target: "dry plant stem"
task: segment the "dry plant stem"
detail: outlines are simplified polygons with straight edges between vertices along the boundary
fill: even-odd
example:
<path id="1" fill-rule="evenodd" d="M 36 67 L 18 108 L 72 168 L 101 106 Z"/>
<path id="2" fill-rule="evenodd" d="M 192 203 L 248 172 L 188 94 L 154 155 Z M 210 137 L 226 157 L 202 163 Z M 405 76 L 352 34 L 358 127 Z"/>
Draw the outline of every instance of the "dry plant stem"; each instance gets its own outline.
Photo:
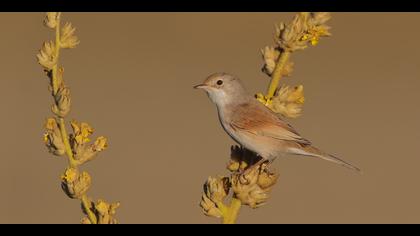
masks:
<path id="1" fill-rule="evenodd" d="M 88 218 L 92 224 L 97 224 L 97 220 L 95 214 L 91 211 L 90 206 L 90 201 L 85 193 L 81 198 L 82 203 L 83 207 L 87 214 Z"/>
<path id="2" fill-rule="evenodd" d="M 55 53 L 56 53 L 55 57 L 58 63 L 58 61 L 59 54 L 60 48 L 60 15 L 57 20 L 57 25 L 55 29 L 56 30 L 55 35 Z M 52 70 L 52 79 L 53 91 L 54 95 L 57 93 L 58 89 L 58 82 L 56 78 L 57 78 L 58 64 L 57 62 L 53 67 Z"/>
<path id="3" fill-rule="evenodd" d="M 55 38 L 55 58 L 57 62 L 52 69 L 52 79 L 53 91 L 54 95 L 58 92 L 58 81 L 57 77 L 58 65 L 58 60 L 60 49 L 60 18 L 58 18 L 58 22 L 56 27 Z M 65 125 L 65 121 L 63 117 L 59 117 L 59 127 L 62 139 L 65 146 L 65 150 L 68 158 L 70 167 L 77 168 L 77 164 L 74 159 L 73 152 L 70 145 L 68 137 L 68 133 Z M 81 197 L 81 201 L 89 219 L 93 224 L 97 223 L 96 217 L 90 208 L 90 202 L 86 194 Z"/>
<path id="4" fill-rule="evenodd" d="M 85 193 L 81 198 L 82 204 L 86 212 L 88 217 L 92 224 L 97 224 L 97 220 L 95 215 L 90 209 L 91 204 L 89 199 Z"/>
<path id="5" fill-rule="evenodd" d="M 282 76 L 283 70 L 289 59 L 291 54 L 289 51 L 283 51 L 280 55 L 280 56 L 271 77 L 272 77 L 267 93 L 266 98 L 267 98 L 267 102 L 274 96 L 275 92 L 278 87 L 279 82 Z"/>
<path id="6" fill-rule="evenodd" d="M 69 166 L 75 168 L 77 168 L 77 164 L 75 160 L 74 159 L 73 154 L 68 138 L 68 134 L 65 126 L 65 122 L 64 118 L 59 118 L 60 122 L 59 123 L 59 128 L 61 133 L 62 139 L 64 143 L 69 162 Z M 91 210 L 90 207 L 90 202 L 86 194 L 82 195 L 81 200 L 83 207 L 86 212 L 89 219 L 93 224 L 96 224 L 97 222 L 96 216 L 94 214 Z M 54 81 L 55 77 L 53 77 Z"/>
<path id="7" fill-rule="evenodd" d="M 77 168 L 77 164 L 75 160 L 74 159 L 72 150 L 69 143 L 67 131 L 65 126 L 65 122 L 64 118 L 59 118 L 60 122 L 59 123 L 59 128 L 61 133 L 62 139 L 64 143 L 69 162 L 69 166 L 75 168 Z M 83 194 L 81 198 L 82 204 L 86 212 L 89 219 L 93 224 L 97 224 L 97 220 L 93 212 L 91 211 L 90 206 L 91 205 L 89 200 L 86 194 Z"/>
<path id="8" fill-rule="evenodd" d="M 242 203 L 240 200 L 234 197 L 232 197 L 231 202 L 229 207 L 224 210 L 223 215 L 223 224 L 235 224 L 236 222 L 237 217 L 239 213 Z"/>
<path id="9" fill-rule="evenodd" d="M 72 167 L 76 168 L 77 166 L 76 162 L 74 159 L 72 150 L 69 143 L 68 136 L 65 125 L 65 121 L 64 118 L 59 118 L 60 122 L 59 123 L 59 127 L 63 141 L 63 142 L 65 146 L 66 153 L 68 157 L 69 162 L 69 166 Z"/>

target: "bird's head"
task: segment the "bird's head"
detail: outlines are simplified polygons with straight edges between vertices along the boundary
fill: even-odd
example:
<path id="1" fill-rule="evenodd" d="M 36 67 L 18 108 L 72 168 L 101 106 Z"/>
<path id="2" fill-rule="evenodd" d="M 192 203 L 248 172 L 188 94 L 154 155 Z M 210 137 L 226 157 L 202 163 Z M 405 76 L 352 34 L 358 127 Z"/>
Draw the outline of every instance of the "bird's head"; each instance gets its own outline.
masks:
<path id="1" fill-rule="evenodd" d="M 234 76 L 226 73 L 215 73 L 206 78 L 203 83 L 198 85 L 194 86 L 195 89 L 202 89 L 206 91 L 210 99 L 218 106 L 229 104 L 241 100 L 246 96 L 246 92 L 240 80 Z"/>

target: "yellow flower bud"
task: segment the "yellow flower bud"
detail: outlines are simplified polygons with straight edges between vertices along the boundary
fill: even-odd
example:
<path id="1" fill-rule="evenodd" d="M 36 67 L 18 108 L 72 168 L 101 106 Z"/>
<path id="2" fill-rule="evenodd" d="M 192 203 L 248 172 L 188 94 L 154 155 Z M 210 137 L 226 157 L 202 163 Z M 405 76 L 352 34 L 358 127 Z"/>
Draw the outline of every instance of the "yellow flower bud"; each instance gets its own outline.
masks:
<path id="1" fill-rule="evenodd" d="M 203 193 L 202 195 L 202 199 L 200 203 L 200 207 L 202 208 L 203 212 L 205 215 L 214 217 L 219 218 L 223 216 L 222 211 L 218 208 L 216 204 L 207 197 L 206 193 Z"/>
<path id="2" fill-rule="evenodd" d="M 241 170 L 245 170 L 249 165 L 246 161 L 241 161 L 239 169 Z"/>
<path id="3" fill-rule="evenodd" d="M 235 172 L 239 170 L 240 166 L 240 162 L 232 160 L 230 160 L 227 165 L 227 169 L 233 172 Z"/>
<path id="4" fill-rule="evenodd" d="M 55 103 L 52 107 L 52 112 L 58 116 L 60 117 L 64 117 L 69 113 L 71 104 L 70 93 L 70 92 L 69 88 L 62 86 L 58 89 L 58 90 L 56 94 L 54 95 L 55 101 Z"/>
<path id="5" fill-rule="evenodd" d="M 72 23 L 66 23 L 63 27 L 61 31 L 61 37 L 60 44 L 61 48 L 75 48 L 80 42 L 77 37 L 77 36 L 74 35 L 75 30 L 77 30 L 70 24 Z"/>
<path id="6" fill-rule="evenodd" d="M 57 126 L 56 120 L 53 118 L 48 118 L 46 123 L 45 128 L 48 130 L 54 130 Z"/>
<path id="7" fill-rule="evenodd" d="M 87 145 L 90 140 L 89 136 L 93 133 L 93 128 L 88 124 L 84 122 L 80 123 L 74 120 L 70 122 L 74 133 L 71 137 L 71 143 L 75 161 L 79 165 L 83 164 L 95 158 L 97 154 L 107 148 L 108 145 L 107 138 L 103 136 L 98 137 L 93 144 Z"/>
<path id="8" fill-rule="evenodd" d="M 265 63 L 263 69 L 263 70 L 266 74 L 270 76 L 273 72 L 276 66 L 280 53 L 278 49 L 273 47 L 266 46 L 265 48 L 261 50 L 262 55 Z"/>
<path id="9" fill-rule="evenodd" d="M 312 46 L 316 46 L 317 45 L 319 41 L 319 37 L 312 37 L 311 40 L 311 44 Z"/>
<path id="10" fill-rule="evenodd" d="M 107 138 L 102 136 L 98 137 L 97 139 L 92 146 L 92 150 L 98 152 L 104 150 L 108 146 L 107 142 Z"/>
<path id="11" fill-rule="evenodd" d="M 227 195 L 229 191 L 230 186 L 229 182 L 229 178 L 225 177 L 219 177 L 215 178 L 209 177 L 205 185 L 205 191 L 210 199 L 217 203 L 218 202 L 222 202 Z"/>
<path id="12" fill-rule="evenodd" d="M 298 50 L 306 49 L 308 44 L 314 46 L 318 44 L 320 37 L 329 36 L 331 35 L 328 31 L 329 27 L 324 24 L 330 19 L 330 15 L 327 13 L 309 13 L 303 12 L 296 15 L 292 22 L 286 25 L 287 24 L 282 23 L 281 26 L 276 29 L 276 43 L 282 50 L 292 52 Z"/>
<path id="13" fill-rule="evenodd" d="M 51 41 L 47 42 L 44 42 L 44 43 L 40 51 L 37 55 L 38 63 L 42 66 L 47 70 L 52 70 L 53 66 L 57 64 L 57 60 L 55 47 L 55 43 Z"/>
<path id="14" fill-rule="evenodd" d="M 79 172 L 76 168 L 68 167 L 65 171 L 63 175 L 61 176 L 62 184 L 62 188 L 64 191 L 70 198 L 79 199 L 87 192 L 90 187 L 91 183 L 91 179 L 90 175 L 86 172 L 79 173 Z"/>
<path id="15" fill-rule="evenodd" d="M 293 90 L 290 90 L 286 100 L 288 102 L 293 102 L 301 104 L 305 103 L 304 102 L 303 85 L 298 85 L 300 86 L 296 86 Z"/>
<path id="16" fill-rule="evenodd" d="M 99 201 L 95 204 L 95 208 L 100 215 L 104 215 L 108 212 L 109 204 L 102 200 L 97 200 Z"/>
<path id="17" fill-rule="evenodd" d="M 49 28 L 53 29 L 58 26 L 60 15 L 62 13 L 56 12 L 48 12 L 47 14 L 46 12 L 46 17 L 44 21 L 45 26 L 47 26 Z"/>
<path id="18" fill-rule="evenodd" d="M 272 100 L 272 104 L 268 105 L 269 108 L 275 112 L 280 114 L 286 117 L 293 118 L 300 116 L 302 112 L 302 108 L 305 100 L 304 95 L 303 88 L 302 84 L 292 89 L 288 86 L 282 85 L 277 91 L 275 95 Z"/>
<path id="19" fill-rule="evenodd" d="M 262 103 L 265 104 L 267 103 L 267 98 L 261 93 L 257 93 L 256 95 L 255 93 L 255 98 Z"/>
<path id="20" fill-rule="evenodd" d="M 46 131 L 43 136 L 43 140 L 49 151 L 51 153 L 55 155 L 60 156 L 64 154 L 65 152 L 65 146 L 62 139 L 60 130 L 56 121 L 54 118 L 48 118 L 46 122 L 45 127 Z"/>
<path id="21" fill-rule="evenodd" d="M 203 210 L 204 214 L 209 215 L 207 216 L 221 217 L 222 215 L 223 202 L 229 192 L 230 186 L 230 181 L 228 177 L 218 177 L 214 178 L 210 176 L 203 187 L 203 192 L 202 199 L 200 205 Z"/>
<path id="22" fill-rule="evenodd" d="M 56 78 L 57 86 L 58 88 L 65 87 L 64 84 L 63 75 L 64 77 L 64 68 L 60 66 L 57 71 Z"/>
<path id="23" fill-rule="evenodd" d="M 259 177 L 257 183 L 259 187 L 263 189 L 267 189 L 273 186 L 277 181 L 279 176 L 277 173 L 273 173 L 269 171 L 267 163 L 263 163 L 261 166 L 261 171 L 260 169 Z"/>
<path id="24" fill-rule="evenodd" d="M 98 224 L 116 224 L 118 223 L 114 216 L 116 213 L 116 209 L 120 206 L 120 202 L 113 203 L 109 203 L 101 199 L 99 199 L 93 206 L 95 214 L 98 220 Z"/>
<path id="25" fill-rule="evenodd" d="M 252 208 L 256 208 L 264 204 L 268 200 L 271 188 L 277 181 L 277 175 L 270 173 L 267 169 L 267 162 L 257 166 L 251 166 L 243 173 L 237 173 L 231 176 L 231 180 L 232 184 L 232 188 L 235 197 L 241 201 L 243 205 L 248 205 Z"/>
<path id="26" fill-rule="evenodd" d="M 77 144 L 81 145 L 86 143 L 90 141 L 90 139 L 88 138 L 93 132 L 93 128 L 89 126 L 89 124 L 83 122 L 79 124 L 77 121 L 74 120 L 70 122 L 74 132 L 74 139 Z"/>

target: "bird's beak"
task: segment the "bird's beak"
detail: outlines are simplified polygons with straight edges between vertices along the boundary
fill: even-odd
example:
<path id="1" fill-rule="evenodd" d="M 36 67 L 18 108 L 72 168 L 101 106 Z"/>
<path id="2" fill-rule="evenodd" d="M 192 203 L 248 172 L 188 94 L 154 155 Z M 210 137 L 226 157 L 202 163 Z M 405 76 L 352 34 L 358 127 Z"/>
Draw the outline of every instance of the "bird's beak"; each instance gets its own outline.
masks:
<path id="1" fill-rule="evenodd" d="M 200 84 L 195 86 L 192 88 L 197 89 L 204 89 L 202 88 L 208 87 L 208 86 L 204 84 Z"/>

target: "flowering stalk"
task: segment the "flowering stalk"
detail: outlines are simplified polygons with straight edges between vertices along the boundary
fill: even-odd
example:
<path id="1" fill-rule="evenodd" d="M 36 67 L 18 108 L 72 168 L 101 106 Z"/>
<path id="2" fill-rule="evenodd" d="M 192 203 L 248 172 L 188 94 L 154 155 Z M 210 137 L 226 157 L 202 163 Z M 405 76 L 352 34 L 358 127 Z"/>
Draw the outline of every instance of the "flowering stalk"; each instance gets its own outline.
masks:
<path id="1" fill-rule="evenodd" d="M 279 82 L 282 76 L 283 71 L 285 66 L 288 61 L 291 54 L 290 52 L 286 51 L 284 51 L 280 56 L 276 64 L 276 66 L 271 77 L 271 82 L 270 82 L 266 96 L 266 101 L 271 101 L 278 87 Z"/>
<path id="2" fill-rule="evenodd" d="M 240 209 L 242 205 L 247 205 L 252 208 L 256 208 L 265 204 L 269 197 L 272 187 L 277 182 L 278 174 L 272 173 L 269 169 L 269 161 L 261 161 L 261 157 L 256 156 L 255 154 L 239 146 L 232 146 L 231 151 L 231 159 L 227 165 L 227 169 L 232 173 L 227 177 L 209 177 L 204 185 L 204 189 L 200 205 L 205 215 L 222 218 L 222 223 L 227 224 L 233 224 L 236 222 Z M 228 196 L 231 196 L 229 205 L 224 204 L 228 200 Z"/>
<path id="3" fill-rule="evenodd" d="M 264 62 L 263 72 L 270 76 L 271 80 L 265 95 L 261 93 L 256 94 L 256 99 L 261 102 L 276 113 L 289 118 L 294 118 L 301 115 L 302 107 L 304 102 L 303 89 L 302 85 L 291 88 L 285 85 L 279 86 L 280 79 L 285 76 L 290 76 L 294 65 L 290 60 L 291 55 L 294 51 L 305 49 L 309 45 L 315 46 L 318 42 L 320 37 L 329 36 L 328 27 L 324 23 L 330 19 L 329 13 L 311 13 L 303 12 L 296 15 L 291 23 L 287 24 L 282 23 L 277 27 L 275 39 L 276 45 L 273 47 L 266 46 L 262 51 Z M 258 156 L 242 147 L 235 146 L 231 148 L 231 159 L 226 168 L 232 173 L 227 177 L 209 177 L 204 186 L 202 197 L 200 205 L 205 215 L 222 218 L 222 223 L 227 224 L 232 224 L 236 222 L 240 209 L 242 205 L 247 205 L 252 208 L 256 208 L 266 203 L 269 197 L 272 188 L 278 180 L 279 175 L 269 170 L 270 162 L 264 161 Z M 231 192 L 230 204 L 228 206 L 224 203 L 227 199 Z"/>
<path id="4" fill-rule="evenodd" d="M 295 15 L 293 21 L 288 24 L 280 23 L 276 29 L 275 41 L 276 45 L 272 47 L 268 46 L 262 50 L 264 62 L 263 72 L 270 76 L 271 80 L 266 95 L 260 93 L 256 94 L 256 98 L 275 112 L 290 118 L 295 118 L 301 115 L 301 111 L 304 102 L 303 87 L 304 86 L 300 85 L 291 90 L 288 86 L 279 86 L 280 79 L 284 76 L 290 76 L 294 65 L 290 60 L 291 54 L 296 51 L 305 49 L 309 45 L 313 46 L 317 45 L 321 37 L 330 36 L 329 27 L 325 24 L 330 18 L 330 14 L 321 12 L 313 13 L 303 12 Z"/>
<path id="5" fill-rule="evenodd" d="M 61 13 L 53 12 L 47 14 L 44 22 L 47 27 L 55 30 L 55 41 L 45 42 L 42 48 L 37 56 L 39 64 L 43 67 L 49 79 L 50 87 L 54 101 L 52 108 L 55 117 L 47 119 L 45 128 L 44 141 L 50 153 L 59 156 L 66 155 L 69 164 L 61 178 L 62 184 L 62 188 L 69 198 L 81 200 L 82 210 L 87 216 L 82 219 L 82 223 L 91 224 L 95 224 L 99 223 L 103 224 L 118 223 L 114 217 L 115 210 L 119 205 L 119 203 L 110 204 L 100 199 L 94 204 L 86 194 L 91 184 L 91 176 L 86 172 L 80 172 L 79 167 L 83 164 L 93 159 L 96 155 L 107 147 L 107 139 L 104 137 L 98 137 L 94 143 L 89 145 L 89 136 L 93 133 L 93 129 L 86 123 L 79 123 L 73 120 L 71 123 L 73 133 L 69 135 L 67 131 L 65 118 L 70 111 L 70 106 L 71 102 L 69 89 L 65 84 L 63 78 L 64 68 L 60 67 L 58 61 L 61 49 L 68 49 L 75 48 L 79 43 L 78 38 L 74 35 L 75 29 L 70 23 L 67 23 L 61 28 Z"/>
<path id="6" fill-rule="evenodd" d="M 59 118 L 60 122 L 59 124 L 60 124 L 59 128 L 61 132 L 61 137 L 63 140 L 64 145 L 65 147 L 66 153 L 68 157 L 69 165 L 71 167 L 77 167 L 77 165 L 74 159 L 72 150 L 69 143 L 68 136 L 65 124 L 65 122 L 64 118 Z"/>
<path id="7" fill-rule="evenodd" d="M 238 198 L 232 197 L 230 205 L 230 207 L 226 209 L 226 210 L 224 213 L 223 222 L 221 223 L 226 224 L 233 224 L 236 222 L 242 203 Z"/>

